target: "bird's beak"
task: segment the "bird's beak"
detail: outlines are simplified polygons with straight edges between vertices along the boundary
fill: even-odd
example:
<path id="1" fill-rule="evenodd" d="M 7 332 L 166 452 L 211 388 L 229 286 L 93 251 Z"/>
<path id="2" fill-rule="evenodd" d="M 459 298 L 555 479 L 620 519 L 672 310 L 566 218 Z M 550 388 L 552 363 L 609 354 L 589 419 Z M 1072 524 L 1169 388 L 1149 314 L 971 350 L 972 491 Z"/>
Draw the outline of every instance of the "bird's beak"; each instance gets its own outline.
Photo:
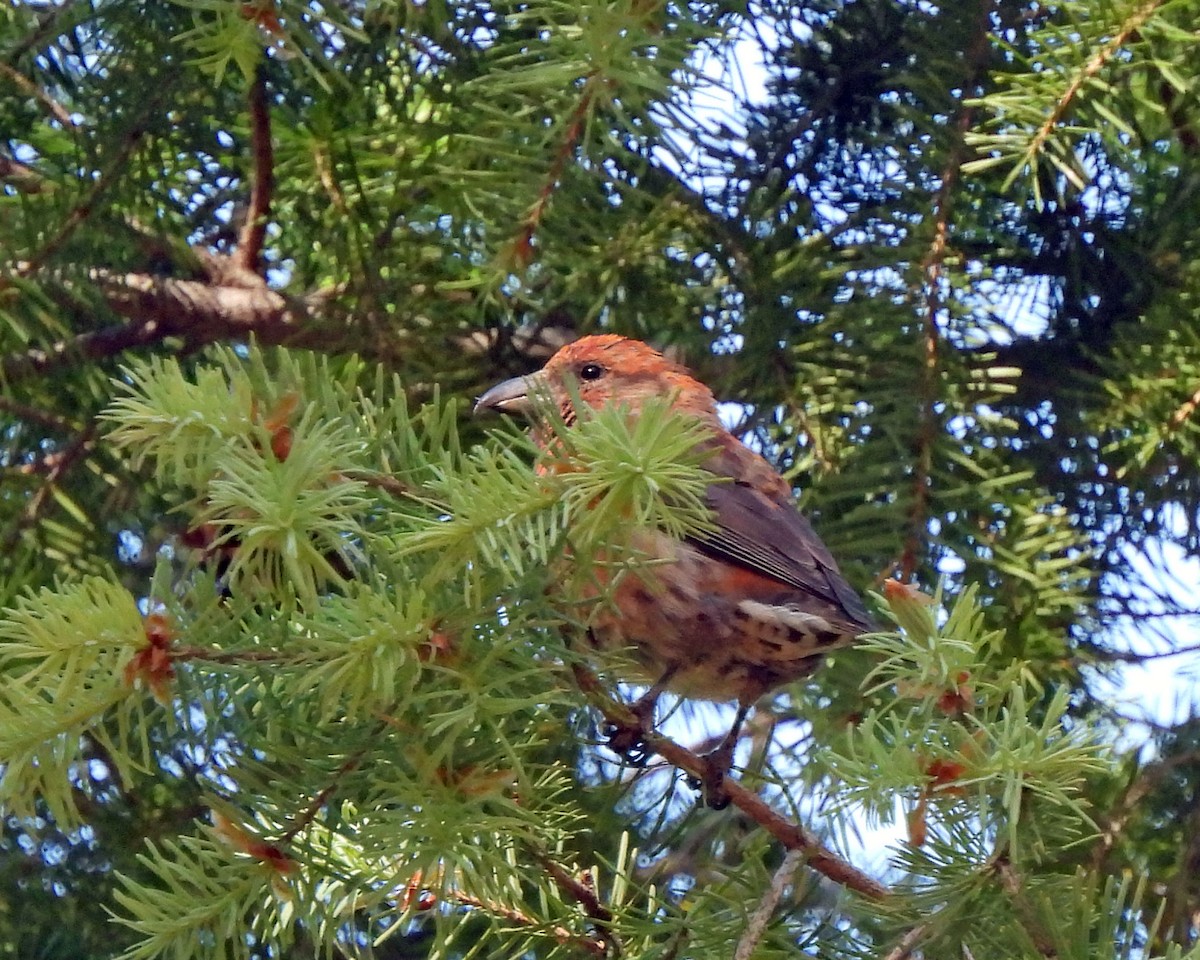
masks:
<path id="1" fill-rule="evenodd" d="M 540 377 L 536 374 L 529 376 L 516 377 L 502 382 L 492 387 L 479 397 L 473 409 L 474 415 L 486 410 L 525 415 L 533 410 L 533 394 L 540 383 Z"/>

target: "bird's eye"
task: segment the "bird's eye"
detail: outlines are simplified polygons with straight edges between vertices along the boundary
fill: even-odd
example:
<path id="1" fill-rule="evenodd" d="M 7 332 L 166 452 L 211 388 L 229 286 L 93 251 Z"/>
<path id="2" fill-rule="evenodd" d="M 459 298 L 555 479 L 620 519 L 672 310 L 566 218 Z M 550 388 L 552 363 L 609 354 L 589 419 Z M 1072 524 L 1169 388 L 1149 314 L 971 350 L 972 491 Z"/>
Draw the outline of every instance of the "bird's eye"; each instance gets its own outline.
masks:
<path id="1" fill-rule="evenodd" d="M 602 375 L 604 371 L 600 365 L 595 363 L 588 363 L 579 368 L 579 376 L 581 380 L 588 381 L 599 379 Z"/>

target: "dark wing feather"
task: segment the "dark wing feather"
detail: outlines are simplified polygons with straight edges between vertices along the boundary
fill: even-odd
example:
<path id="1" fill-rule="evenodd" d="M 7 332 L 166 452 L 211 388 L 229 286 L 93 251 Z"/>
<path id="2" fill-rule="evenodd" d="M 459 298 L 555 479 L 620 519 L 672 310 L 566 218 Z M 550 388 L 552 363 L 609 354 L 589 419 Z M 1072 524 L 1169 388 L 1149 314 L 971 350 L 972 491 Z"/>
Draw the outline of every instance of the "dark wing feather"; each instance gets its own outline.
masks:
<path id="1" fill-rule="evenodd" d="M 849 624 L 865 631 L 873 628 L 872 620 L 855 590 L 842 577 L 833 558 L 810 524 L 786 497 L 771 496 L 756 489 L 744 480 L 710 485 L 707 499 L 715 514 L 717 530 L 689 538 L 695 545 L 708 554 L 766 576 L 839 609 Z"/>

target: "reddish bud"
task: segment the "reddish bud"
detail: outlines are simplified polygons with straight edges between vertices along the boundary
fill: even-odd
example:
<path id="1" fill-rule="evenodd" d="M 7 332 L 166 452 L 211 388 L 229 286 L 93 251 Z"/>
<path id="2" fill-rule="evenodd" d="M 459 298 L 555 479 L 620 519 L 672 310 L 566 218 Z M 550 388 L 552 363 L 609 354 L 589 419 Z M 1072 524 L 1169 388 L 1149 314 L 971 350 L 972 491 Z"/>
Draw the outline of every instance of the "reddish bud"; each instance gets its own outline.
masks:
<path id="1" fill-rule="evenodd" d="M 274 431 L 271 435 L 270 447 L 272 452 L 278 461 L 282 462 L 286 460 L 291 451 L 293 435 L 291 428 L 287 426 L 282 426 Z"/>
<path id="2" fill-rule="evenodd" d="M 888 579 L 883 582 L 882 587 L 885 598 L 890 602 L 902 601 L 929 605 L 933 603 L 934 599 L 909 583 L 894 579 Z"/>
<path id="3" fill-rule="evenodd" d="M 175 635 L 169 618 L 164 614 L 156 612 L 148 615 L 143 622 L 147 644 L 136 652 L 123 669 L 123 682 L 127 687 L 134 688 L 141 682 L 160 704 L 166 705 L 171 702 L 169 686 L 175 675 L 170 645 Z"/>
<path id="4" fill-rule="evenodd" d="M 962 786 L 951 786 L 961 779 L 966 770 L 966 765 L 962 762 L 939 758 L 931 761 L 926 765 L 925 772 L 930 779 L 929 790 L 945 794 L 962 795 L 966 792 Z"/>
<path id="5" fill-rule="evenodd" d="M 939 709 L 944 713 L 952 716 L 961 714 L 967 711 L 974 702 L 973 690 L 969 683 L 970 673 L 964 670 L 960 672 L 956 678 L 956 686 L 951 690 L 943 692 L 940 696 L 937 703 Z"/>
<path id="6" fill-rule="evenodd" d="M 276 873 L 285 875 L 293 872 L 298 864 L 279 847 L 252 835 L 217 811 L 213 809 L 212 816 L 214 827 L 219 836 L 235 850 L 248 855 L 260 861 Z"/>
<path id="7" fill-rule="evenodd" d="M 443 663 L 452 662 L 457 652 L 457 644 L 455 634 L 442 630 L 435 629 L 430 632 L 428 639 L 417 649 L 417 657 L 420 662 L 424 663 L 437 661 Z"/>
<path id="8" fill-rule="evenodd" d="M 927 820 L 927 798 L 923 793 L 919 798 L 915 807 L 906 816 L 909 841 L 914 847 L 922 847 L 926 841 L 928 831 Z"/>

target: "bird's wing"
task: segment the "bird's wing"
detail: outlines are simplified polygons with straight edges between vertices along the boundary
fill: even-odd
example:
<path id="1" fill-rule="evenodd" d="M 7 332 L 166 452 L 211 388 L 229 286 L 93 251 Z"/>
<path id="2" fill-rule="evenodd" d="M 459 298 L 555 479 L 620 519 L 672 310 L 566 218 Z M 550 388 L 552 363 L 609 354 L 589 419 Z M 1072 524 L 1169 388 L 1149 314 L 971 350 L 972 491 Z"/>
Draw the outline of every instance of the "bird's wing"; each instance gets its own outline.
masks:
<path id="1" fill-rule="evenodd" d="M 707 500 L 715 515 L 716 530 L 692 536 L 690 540 L 705 553 L 748 569 L 833 606 L 840 611 L 850 625 L 865 631 L 873 628 L 872 620 L 855 590 L 844 580 L 831 554 L 807 520 L 793 505 L 787 483 L 761 458 L 730 436 L 720 439 L 714 458 L 705 465 L 716 473 L 733 478 L 729 481 L 709 486 Z"/>

